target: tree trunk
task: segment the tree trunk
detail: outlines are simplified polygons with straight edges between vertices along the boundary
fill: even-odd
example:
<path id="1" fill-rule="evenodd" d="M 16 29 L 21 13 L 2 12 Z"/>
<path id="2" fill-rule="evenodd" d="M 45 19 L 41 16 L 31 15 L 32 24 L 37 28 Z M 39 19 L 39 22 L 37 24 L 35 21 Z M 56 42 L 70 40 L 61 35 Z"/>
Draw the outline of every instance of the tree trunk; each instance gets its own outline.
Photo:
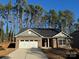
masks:
<path id="1" fill-rule="evenodd" d="M 20 32 L 22 32 L 22 18 L 19 18 L 20 23 L 19 28 L 20 28 Z"/>

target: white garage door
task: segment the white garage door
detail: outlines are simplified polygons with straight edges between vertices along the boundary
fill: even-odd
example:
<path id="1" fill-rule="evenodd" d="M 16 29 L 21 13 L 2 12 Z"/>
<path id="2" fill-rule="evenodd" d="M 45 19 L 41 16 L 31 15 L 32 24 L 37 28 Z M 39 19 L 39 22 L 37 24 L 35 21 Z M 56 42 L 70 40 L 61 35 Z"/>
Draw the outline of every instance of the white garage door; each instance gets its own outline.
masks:
<path id="1" fill-rule="evenodd" d="M 38 41 L 36 40 L 37 41 L 29 40 L 20 40 L 19 43 L 19 48 L 38 48 Z"/>

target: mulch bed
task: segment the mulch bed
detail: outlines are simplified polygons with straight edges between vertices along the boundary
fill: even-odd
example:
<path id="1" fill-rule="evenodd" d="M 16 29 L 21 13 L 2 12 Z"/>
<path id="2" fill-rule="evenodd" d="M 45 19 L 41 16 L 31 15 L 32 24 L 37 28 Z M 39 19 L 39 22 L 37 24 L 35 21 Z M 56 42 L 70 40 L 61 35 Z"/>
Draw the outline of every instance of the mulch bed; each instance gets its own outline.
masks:
<path id="1" fill-rule="evenodd" d="M 0 51 L 3 50 L 5 50 L 1 45 L 0 47 Z"/>
<path id="2" fill-rule="evenodd" d="M 75 59 L 73 58 L 79 59 L 79 49 L 74 49 L 78 52 L 77 57 L 76 57 L 72 58 L 74 57 L 70 58 L 69 57 L 67 58 L 66 52 L 70 50 L 64 49 L 56 48 L 58 49 L 54 48 L 56 49 L 42 49 L 43 52 L 47 55 L 49 59 Z"/>
<path id="3" fill-rule="evenodd" d="M 63 50 L 59 49 L 42 49 L 43 52 L 47 55 L 49 59 L 65 59 L 64 56 L 65 50 L 61 49 Z"/>
<path id="4" fill-rule="evenodd" d="M 16 49 L 10 48 L 6 48 L 8 49 L 2 50 L 0 52 L 0 57 L 5 56 L 14 51 Z"/>
<path id="5" fill-rule="evenodd" d="M 4 43 L 0 44 L 0 57 L 6 56 L 7 55 L 15 50 L 15 48 L 8 48 L 9 42 L 2 42 Z"/>

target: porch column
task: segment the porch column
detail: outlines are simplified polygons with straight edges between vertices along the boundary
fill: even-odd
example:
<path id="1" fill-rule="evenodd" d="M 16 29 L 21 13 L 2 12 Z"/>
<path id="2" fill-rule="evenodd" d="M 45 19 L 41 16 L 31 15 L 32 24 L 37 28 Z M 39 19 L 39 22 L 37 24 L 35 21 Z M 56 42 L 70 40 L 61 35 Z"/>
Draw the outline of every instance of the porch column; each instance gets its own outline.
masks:
<path id="1" fill-rule="evenodd" d="M 13 44 L 15 42 L 13 37 Z"/>
<path id="2" fill-rule="evenodd" d="M 49 37 L 48 39 L 48 48 L 49 46 Z"/>
<path id="3" fill-rule="evenodd" d="M 56 37 L 56 46 L 58 49 L 58 39 Z"/>

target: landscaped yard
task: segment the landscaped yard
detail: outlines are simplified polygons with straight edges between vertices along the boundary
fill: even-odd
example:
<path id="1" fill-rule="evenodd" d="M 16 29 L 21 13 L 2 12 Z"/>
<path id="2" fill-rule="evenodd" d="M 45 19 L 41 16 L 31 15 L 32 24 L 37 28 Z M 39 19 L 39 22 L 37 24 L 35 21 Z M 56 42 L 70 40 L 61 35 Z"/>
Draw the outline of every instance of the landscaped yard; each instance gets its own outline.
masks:
<path id="1" fill-rule="evenodd" d="M 64 56 L 65 50 L 52 49 L 43 49 L 43 52 L 47 54 L 45 55 L 47 55 L 49 59 L 65 59 Z"/>
<path id="2" fill-rule="evenodd" d="M 57 49 L 59 48 L 55 49 L 42 49 L 43 52 L 47 55 L 49 59 L 66 59 L 67 55 L 66 57 L 66 52 L 70 50 L 62 49 Z M 74 58 L 79 59 L 79 49 L 76 49 L 73 51 L 77 51 L 77 57 Z M 70 58 L 68 57 L 68 59 L 72 59 Z M 74 57 L 73 55 L 72 58 Z"/>
<path id="3" fill-rule="evenodd" d="M 65 49 L 60 49 L 56 48 L 58 49 L 42 49 L 42 51 L 46 54 L 49 59 L 65 59 L 66 55 L 65 54 L 67 50 Z M 9 44 L 8 42 L 3 42 L 5 43 L 0 44 L 0 58 L 7 55 L 15 50 L 15 48 L 7 48 Z M 75 49 L 78 53 L 79 53 L 79 49 Z"/>

